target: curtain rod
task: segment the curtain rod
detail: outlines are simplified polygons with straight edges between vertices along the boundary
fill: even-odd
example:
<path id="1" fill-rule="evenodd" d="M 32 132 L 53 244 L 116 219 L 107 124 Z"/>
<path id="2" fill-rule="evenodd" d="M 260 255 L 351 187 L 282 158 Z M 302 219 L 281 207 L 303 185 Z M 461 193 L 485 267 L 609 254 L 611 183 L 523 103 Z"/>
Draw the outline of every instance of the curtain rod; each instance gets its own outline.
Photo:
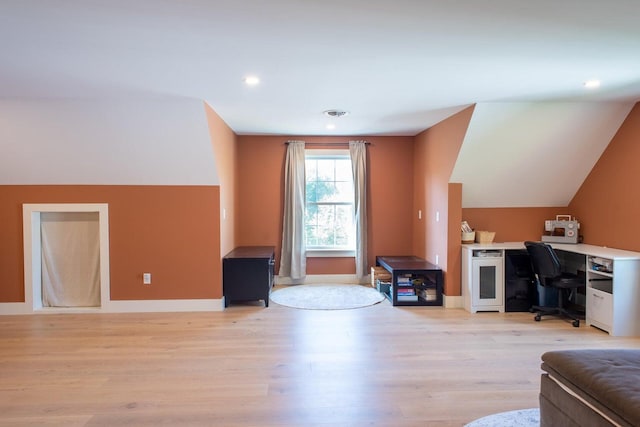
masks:
<path id="1" fill-rule="evenodd" d="M 342 145 L 347 145 L 350 143 L 348 142 L 328 142 L 324 143 L 320 142 L 309 142 L 304 144 L 306 145 L 304 146 L 312 146 L 316 145 L 329 146 L 337 145 L 335 146 Z M 365 145 L 369 145 L 372 143 L 365 141 L 364 140 Z M 285 140 L 284 144 L 287 145 L 291 142 Z"/>

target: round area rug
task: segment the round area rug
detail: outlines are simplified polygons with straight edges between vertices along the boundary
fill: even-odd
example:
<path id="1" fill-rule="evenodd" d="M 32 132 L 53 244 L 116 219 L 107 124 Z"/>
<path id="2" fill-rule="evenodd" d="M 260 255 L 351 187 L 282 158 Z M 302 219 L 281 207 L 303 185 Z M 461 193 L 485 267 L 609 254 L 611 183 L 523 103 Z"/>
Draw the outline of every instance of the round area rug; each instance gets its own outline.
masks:
<path id="1" fill-rule="evenodd" d="M 540 423 L 539 408 L 531 408 L 500 413 L 487 416 L 473 421 L 464 427 L 539 427 Z"/>
<path id="2" fill-rule="evenodd" d="M 292 285 L 273 291 L 270 296 L 271 301 L 284 306 L 303 309 L 329 310 L 350 309 L 365 307 L 379 303 L 384 299 L 383 295 L 373 288 L 359 285 L 341 285 L 314 284 L 310 285 Z"/>

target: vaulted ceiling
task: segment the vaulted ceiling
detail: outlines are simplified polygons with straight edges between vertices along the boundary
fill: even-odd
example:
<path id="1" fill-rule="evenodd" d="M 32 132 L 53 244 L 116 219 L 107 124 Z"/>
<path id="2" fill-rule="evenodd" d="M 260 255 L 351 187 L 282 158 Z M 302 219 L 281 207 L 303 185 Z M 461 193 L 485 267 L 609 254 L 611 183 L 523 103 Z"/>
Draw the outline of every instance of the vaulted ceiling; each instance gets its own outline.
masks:
<path id="1" fill-rule="evenodd" d="M 274 0 L 267 2 L 260 0 L 109 0 L 2 0 L 0 6 L 0 98 L 123 97 L 145 94 L 186 97 L 206 100 L 237 134 L 350 135 L 414 135 L 468 105 L 486 102 L 640 100 L 640 2 L 635 0 L 599 1 L 591 0 L 487 1 L 395 0 Z M 321 113 L 330 109 L 348 110 L 350 115 L 334 120 Z M 587 92 L 582 83 L 590 78 L 602 81 L 601 88 Z M 256 87 L 247 87 L 242 79 L 252 73 L 262 80 Z M 332 121 L 336 129 L 325 128 Z"/>
<path id="2" fill-rule="evenodd" d="M 236 134 L 327 135 L 415 135 L 470 105 L 476 105 L 451 181 L 463 183 L 463 206 L 566 206 L 640 95 L 640 3 L 636 0 L 597 1 L 593 0 L 459 0 L 322 0 L 182 0 L 1 0 L 0 9 L 0 99 L 12 101 L 11 121 L 17 117 L 13 100 L 49 100 L 100 100 L 99 105 L 127 105 L 127 100 L 165 98 L 206 101 Z M 203 118 L 186 118 L 194 103 L 180 105 L 181 128 L 193 121 L 199 149 L 203 149 Z M 136 165 L 162 164 L 138 145 Z M 180 175 L 179 182 L 209 182 L 212 171 L 206 168 L 201 176 Z M 331 118 L 322 113 L 333 108 L 350 112 L 341 118 Z M 34 124 L 44 109 L 40 105 L 25 114 Z M 261 79 L 259 85 L 248 87 L 243 79 L 253 74 Z M 114 135 L 104 143 L 127 142 L 127 135 Z M 599 88 L 587 89 L 584 82 L 593 78 L 601 81 Z M 171 144 L 170 138 L 161 135 L 146 142 Z M 173 153 L 175 146 L 156 149 L 156 153 Z M 45 121 L 54 128 L 57 113 Z M 114 114 L 94 112 L 101 120 Z M 135 111 L 135 102 L 120 111 Z M 129 128 L 125 119 L 117 128 Z M 28 126 L 19 131 L 31 133 Z M 16 129 L 15 122 L 5 129 Z"/>

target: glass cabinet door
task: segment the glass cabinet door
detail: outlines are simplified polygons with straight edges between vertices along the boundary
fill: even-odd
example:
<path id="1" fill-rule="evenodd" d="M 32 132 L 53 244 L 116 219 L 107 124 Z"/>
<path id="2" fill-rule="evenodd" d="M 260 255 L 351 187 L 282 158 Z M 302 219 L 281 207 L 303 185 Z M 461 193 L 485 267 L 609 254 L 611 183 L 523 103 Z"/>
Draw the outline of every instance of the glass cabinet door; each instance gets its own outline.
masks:
<path id="1" fill-rule="evenodd" d="M 472 284 L 472 296 L 474 305 L 480 306 L 485 305 L 501 305 L 503 302 L 503 265 L 502 258 L 485 258 L 473 259 Z"/>
<path id="2" fill-rule="evenodd" d="M 487 266 L 479 266 L 479 299 L 484 300 L 489 299 L 493 301 L 496 297 L 497 288 L 496 273 L 497 267 L 494 265 L 489 265 Z"/>

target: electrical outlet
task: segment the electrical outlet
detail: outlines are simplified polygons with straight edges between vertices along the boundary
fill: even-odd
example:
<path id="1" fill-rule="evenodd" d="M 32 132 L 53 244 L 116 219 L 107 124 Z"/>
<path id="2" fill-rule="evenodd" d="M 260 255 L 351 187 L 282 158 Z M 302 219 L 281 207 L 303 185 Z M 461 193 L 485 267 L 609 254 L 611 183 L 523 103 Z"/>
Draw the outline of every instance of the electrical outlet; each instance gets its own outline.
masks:
<path id="1" fill-rule="evenodd" d="M 143 284 L 148 285 L 152 284 L 151 283 L 151 273 L 143 273 Z"/>

